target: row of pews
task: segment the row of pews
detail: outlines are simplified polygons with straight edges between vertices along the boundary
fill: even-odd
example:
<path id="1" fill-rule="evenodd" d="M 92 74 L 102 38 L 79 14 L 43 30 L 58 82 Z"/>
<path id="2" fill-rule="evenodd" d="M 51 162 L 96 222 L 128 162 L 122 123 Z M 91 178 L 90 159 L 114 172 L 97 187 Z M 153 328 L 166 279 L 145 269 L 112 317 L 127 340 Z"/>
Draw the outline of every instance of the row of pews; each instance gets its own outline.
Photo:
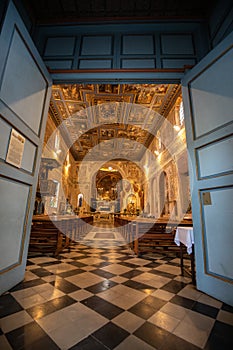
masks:
<path id="1" fill-rule="evenodd" d="M 137 219 L 133 220 L 129 218 L 119 217 L 115 217 L 115 222 L 124 238 L 136 255 L 141 255 L 150 252 L 157 252 L 164 253 L 175 252 L 179 252 L 180 248 L 176 244 L 174 241 L 176 229 L 178 225 L 183 226 L 192 226 L 192 220 L 184 220 L 179 223 L 177 222 L 171 222 L 159 219 L 155 220 L 149 219 Z"/>
<path id="2" fill-rule="evenodd" d="M 178 226 L 192 227 L 192 220 L 183 220 L 180 222 L 172 222 L 161 219 L 154 220 L 152 219 L 134 219 L 121 216 L 115 216 L 115 225 L 117 226 L 125 240 L 137 256 L 140 256 L 147 253 L 159 253 L 167 256 L 171 253 L 176 255 L 180 260 L 181 275 L 184 276 L 185 271 L 192 279 L 192 283 L 196 285 L 195 271 L 194 246 L 191 254 L 187 255 L 187 248 L 181 243 L 179 247 L 175 242 L 175 238 L 176 230 Z M 184 266 L 184 257 L 190 259 L 191 267 L 191 271 Z"/>
<path id="3" fill-rule="evenodd" d="M 29 252 L 50 253 L 56 256 L 60 253 L 65 249 L 69 249 L 72 242 L 76 241 L 82 236 L 86 234 L 91 229 L 91 225 L 93 221 L 93 216 L 85 216 L 81 217 L 70 215 L 49 216 L 47 215 L 35 215 L 32 220 L 31 231 L 29 245 Z"/>
<path id="4" fill-rule="evenodd" d="M 162 219 L 150 219 L 138 218 L 134 219 L 126 217 L 120 216 L 115 216 L 115 223 L 120 231 L 125 240 L 130 246 L 134 253 L 138 256 L 148 253 L 161 253 L 167 255 L 170 253 L 177 253 L 181 260 L 181 265 L 183 266 L 183 254 L 186 254 L 186 249 L 183 245 L 177 246 L 174 240 L 175 240 L 176 228 L 179 226 L 192 227 L 192 220 L 183 220 L 180 222 L 173 222 L 168 220 Z M 194 258 L 192 254 L 191 259 Z"/>

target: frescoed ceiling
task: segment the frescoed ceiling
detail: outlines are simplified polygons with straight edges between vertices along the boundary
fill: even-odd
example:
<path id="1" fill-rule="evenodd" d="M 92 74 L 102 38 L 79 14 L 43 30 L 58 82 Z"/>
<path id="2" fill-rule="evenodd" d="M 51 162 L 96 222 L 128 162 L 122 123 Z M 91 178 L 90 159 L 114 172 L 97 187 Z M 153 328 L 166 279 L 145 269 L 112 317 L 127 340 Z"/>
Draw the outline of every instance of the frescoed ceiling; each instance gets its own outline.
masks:
<path id="1" fill-rule="evenodd" d="M 71 85 L 54 85 L 52 89 L 52 95 L 50 107 L 50 112 L 57 126 L 62 124 L 62 129 L 69 141 L 70 148 L 75 160 L 79 161 L 88 156 L 90 160 L 129 159 L 139 161 L 152 140 L 163 118 L 167 116 L 180 92 L 180 86 L 176 84 L 118 84 L 114 85 L 106 84 L 75 84 Z"/>

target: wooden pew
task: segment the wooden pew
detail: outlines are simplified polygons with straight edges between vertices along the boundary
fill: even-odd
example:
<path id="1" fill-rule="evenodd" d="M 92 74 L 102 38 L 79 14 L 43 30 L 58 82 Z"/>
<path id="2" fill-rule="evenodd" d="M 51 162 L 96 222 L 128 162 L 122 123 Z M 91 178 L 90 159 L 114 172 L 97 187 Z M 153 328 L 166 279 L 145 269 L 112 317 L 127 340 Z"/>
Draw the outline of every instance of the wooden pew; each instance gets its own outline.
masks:
<path id="1" fill-rule="evenodd" d="M 154 224 L 142 222 L 137 222 L 136 227 L 134 243 L 134 252 L 138 255 L 149 252 L 158 252 L 163 253 L 176 252 L 180 251 L 179 247 L 175 244 L 174 240 L 176 224 L 158 223 L 154 223 Z"/>
<path id="2" fill-rule="evenodd" d="M 91 229 L 91 225 L 93 221 L 93 216 L 85 216 L 81 218 L 76 216 L 66 215 L 51 216 L 43 215 L 34 215 L 32 221 L 31 232 L 29 246 L 29 252 L 50 253 L 56 256 L 60 253 L 65 249 L 69 250 L 72 242 L 76 242 Z"/>
<path id="3" fill-rule="evenodd" d="M 66 248 L 69 248 L 71 239 L 70 239 L 69 235 L 64 234 L 64 225 L 69 224 L 63 220 L 57 221 L 56 224 L 46 216 L 38 218 L 34 218 L 32 222 L 30 239 L 29 246 L 29 252 L 50 253 L 56 256 L 60 253 Z"/>
<path id="4" fill-rule="evenodd" d="M 139 256 L 148 252 L 157 253 L 168 255 L 171 253 L 175 253 L 177 257 L 179 257 L 180 261 L 181 275 L 184 276 L 184 271 L 188 272 L 184 265 L 184 256 L 186 259 L 190 259 L 191 265 L 191 270 L 190 274 L 192 279 L 192 282 L 195 286 L 195 270 L 194 251 L 191 255 L 187 254 L 187 249 L 182 243 L 178 247 L 174 241 L 175 234 L 178 223 L 167 223 L 157 222 L 153 224 L 149 223 L 141 222 L 137 222 L 136 225 L 135 237 L 133 249 L 136 255 Z M 180 224 L 182 226 L 192 226 L 192 222 L 183 220 Z"/>
<path id="5" fill-rule="evenodd" d="M 181 275 L 183 276 L 186 269 L 184 265 L 184 257 L 191 260 L 191 265 L 192 269 L 191 276 L 194 285 L 195 283 L 195 267 L 194 254 L 187 254 L 187 248 L 183 245 L 177 246 L 174 240 L 177 226 L 185 226 L 192 227 L 192 220 L 183 220 L 180 222 L 168 222 L 164 220 L 159 219 L 155 222 L 150 219 L 141 219 L 131 220 L 126 218 L 116 217 L 115 222 L 120 229 L 120 231 L 128 243 L 131 248 L 138 257 L 149 252 L 154 253 L 158 253 L 168 255 L 171 253 L 176 255 L 180 260 Z"/>

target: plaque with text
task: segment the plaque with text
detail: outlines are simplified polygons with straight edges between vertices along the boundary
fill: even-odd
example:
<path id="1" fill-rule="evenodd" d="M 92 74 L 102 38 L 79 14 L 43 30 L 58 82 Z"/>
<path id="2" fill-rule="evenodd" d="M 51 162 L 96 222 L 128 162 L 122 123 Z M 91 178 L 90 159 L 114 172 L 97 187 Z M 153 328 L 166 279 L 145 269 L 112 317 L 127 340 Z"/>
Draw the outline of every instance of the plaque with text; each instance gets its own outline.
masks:
<path id="1" fill-rule="evenodd" d="M 14 129 L 12 129 L 8 149 L 6 160 L 9 163 L 19 168 L 21 167 L 21 165 L 24 149 L 25 142 L 25 138 L 19 133 Z"/>

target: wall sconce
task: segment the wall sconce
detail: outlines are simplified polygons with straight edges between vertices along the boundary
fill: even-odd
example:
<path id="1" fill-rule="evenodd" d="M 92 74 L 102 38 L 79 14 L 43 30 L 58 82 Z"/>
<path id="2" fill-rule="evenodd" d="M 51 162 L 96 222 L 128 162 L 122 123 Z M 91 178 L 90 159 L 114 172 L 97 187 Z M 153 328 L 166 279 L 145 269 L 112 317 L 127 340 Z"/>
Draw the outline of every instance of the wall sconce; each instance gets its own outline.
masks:
<path id="1" fill-rule="evenodd" d="M 178 125 L 174 125 L 173 127 L 177 132 L 180 131 L 181 127 Z"/>
<path id="2" fill-rule="evenodd" d="M 59 150 L 52 151 L 55 158 L 56 159 L 58 159 L 59 154 L 62 152 L 61 149 L 57 149 Z"/>

